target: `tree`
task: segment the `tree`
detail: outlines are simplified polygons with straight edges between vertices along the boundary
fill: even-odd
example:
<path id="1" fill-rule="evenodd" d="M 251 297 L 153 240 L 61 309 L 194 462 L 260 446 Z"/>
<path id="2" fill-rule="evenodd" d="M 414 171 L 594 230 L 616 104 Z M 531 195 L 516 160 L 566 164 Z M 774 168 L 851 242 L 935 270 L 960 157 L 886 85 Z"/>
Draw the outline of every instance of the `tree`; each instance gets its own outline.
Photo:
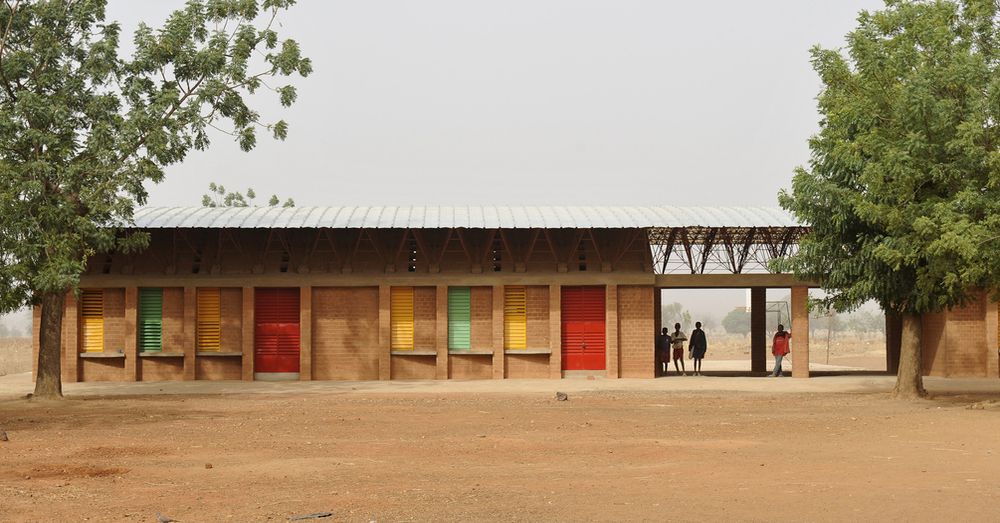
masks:
<path id="1" fill-rule="evenodd" d="M 750 313 L 742 308 L 736 308 L 729 312 L 723 319 L 721 323 L 726 332 L 732 334 L 739 334 L 745 336 L 750 333 Z"/>
<path id="2" fill-rule="evenodd" d="M 278 140 L 287 137 L 286 122 L 262 123 L 259 113 L 247 105 L 246 98 L 261 89 L 273 90 L 284 107 L 297 99 L 294 86 L 269 86 L 267 80 L 311 73 L 311 64 L 294 40 L 281 40 L 275 28 L 276 17 L 294 4 L 294 0 L 188 0 L 183 8 L 172 13 L 160 30 L 141 23 L 133 36 L 134 52 L 128 57 L 119 52 L 120 25 L 105 20 L 106 0 L 19 0 L 0 8 L 0 310 L 11 310 L 27 305 L 41 305 L 41 325 L 35 397 L 61 397 L 59 350 L 62 312 L 66 295 L 76 289 L 89 256 L 118 249 L 128 254 L 147 245 L 147 234 L 120 234 L 121 228 L 131 222 L 135 206 L 147 201 L 146 182 L 160 182 L 166 166 L 182 161 L 192 149 L 203 150 L 210 146 L 210 128 L 230 133 L 246 152 L 255 147 L 257 130 L 264 128 Z"/>
<path id="3" fill-rule="evenodd" d="M 823 83 L 818 99 L 821 131 L 809 141 L 812 157 L 808 168 L 797 168 L 790 191 L 779 194 L 780 203 L 813 229 L 801 242 L 797 255 L 774 263 L 777 269 L 820 282 L 828 294 L 826 301 L 840 312 L 852 310 L 871 298 L 889 313 L 900 314 L 903 320 L 901 358 L 894 396 L 910 398 L 924 396 L 921 363 L 921 315 L 965 304 L 977 289 L 997 287 L 998 230 L 1000 225 L 1000 74 L 998 6 L 994 0 L 943 0 L 934 2 L 887 0 L 885 10 L 860 13 L 857 28 L 847 36 L 847 54 L 814 47 L 811 60 Z"/>
<path id="4" fill-rule="evenodd" d="M 252 187 L 247 188 L 245 195 L 237 191 L 228 193 L 224 186 L 213 182 L 208 185 L 211 195 L 207 194 L 202 196 L 202 205 L 205 207 L 253 207 L 253 200 L 256 198 L 256 194 Z M 282 204 L 276 195 L 272 195 L 268 202 L 268 206 L 275 207 L 280 203 L 283 208 L 295 207 L 295 201 L 291 198 L 286 199 Z"/>
<path id="5" fill-rule="evenodd" d="M 691 323 L 691 313 L 684 309 L 684 305 L 677 302 L 674 302 L 661 306 L 663 323 L 664 327 L 673 327 L 675 323 L 679 323 L 682 325 L 687 325 Z"/>

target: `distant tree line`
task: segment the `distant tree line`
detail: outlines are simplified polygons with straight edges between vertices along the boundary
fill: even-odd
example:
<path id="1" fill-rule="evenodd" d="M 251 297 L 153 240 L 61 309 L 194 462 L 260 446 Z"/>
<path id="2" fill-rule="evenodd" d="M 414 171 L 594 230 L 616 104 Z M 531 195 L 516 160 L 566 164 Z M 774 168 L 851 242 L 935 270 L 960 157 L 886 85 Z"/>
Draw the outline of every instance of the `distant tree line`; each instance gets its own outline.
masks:
<path id="1" fill-rule="evenodd" d="M 880 312 L 865 310 L 859 310 L 849 313 L 839 313 L 835 310 L 814 305 L 810 313 L 809 329 L 812 336 L 818 331 L 823 331 L 834 334 L 845 332 L 850 332 L 858 334 L 885 333 L 885 315 Z M 750 334 L 750 323 L 751 313 L 742 307 L 738 307 L 729 312 L 722 320 L 722 325 L 727 333 L 745 335 Z M 774 332 L 779 322 L 783 324 L 786 328 L 790 327 L 790 318 L 779 318 L 778 314 L 767 313 L 767 332 Z"/>
<path id="2" fill-rule="evenodd" d="M 244 194 L 238 191 L 227 191 L 223 185 L 212 182 L 208 185 L 210 194 L 204 194 L 202 197 L 202 205 L 205 207 L 253 207 L 256 197 L 256 193 L 252 187 L 249 187 Z M 268 201 L 268 207 L 275 207 L 280 206 L 284 208 L 294 207 L 295 203 L 292 198 L 288 198 L 282 203 L 276 195 L 272 194 Z"/>

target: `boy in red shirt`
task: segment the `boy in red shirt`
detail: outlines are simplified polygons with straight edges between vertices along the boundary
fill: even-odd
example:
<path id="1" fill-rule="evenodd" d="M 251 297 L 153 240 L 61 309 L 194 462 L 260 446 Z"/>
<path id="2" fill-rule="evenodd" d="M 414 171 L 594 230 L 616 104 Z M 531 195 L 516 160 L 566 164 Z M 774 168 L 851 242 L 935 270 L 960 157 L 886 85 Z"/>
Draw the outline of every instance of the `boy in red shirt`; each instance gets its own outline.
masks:
<path id="1" fill-rule="evenodd" d="M 789 354 L 789 340 L 792 334 L 785 331 L 784 326 L 779 324 L 777 332 L 773 335 L 772 352 L 775 358 L 775 365 L 771 377 L 780 377 L 782 374 L 782 361 L 785 355 Z"/>

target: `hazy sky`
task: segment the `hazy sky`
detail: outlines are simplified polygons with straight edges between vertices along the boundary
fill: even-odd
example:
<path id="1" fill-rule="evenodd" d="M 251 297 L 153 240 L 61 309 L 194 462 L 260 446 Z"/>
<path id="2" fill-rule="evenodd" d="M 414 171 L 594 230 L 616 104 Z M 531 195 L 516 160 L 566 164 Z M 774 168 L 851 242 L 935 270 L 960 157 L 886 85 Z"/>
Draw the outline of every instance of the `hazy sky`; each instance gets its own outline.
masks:
<path id="1" fill-rule="evenodd" d="M 788 0 L 685 2 L 658 0 L 420 0 L 302 0 L 281 19 L 283 34 L 297 38 L 316 67 L 312 77 L 296 81 L 301 96 L 293 109 L 283 110 L 269 98 L 261 111 L 270 120 L 285 118 L 291 126 L 287 142 L 275 142 L 263 136 L 256 151 L 244 153 L 226 136 L 219 135 L 213 148 L 169 169 L 165 182 L 151 189 L 150 205 L 197 205 L 211 180 L 239 190 L 252 185 L 260 195 L 292 196 L 299 205 L 513 204 L 776 205 L 776 192 L 789 184 L 793 168 L 808 161 L 807 138 L 818 129 L 815 99 L 820 84 L 808 61 L 810 46 L 841 47 L 860 10 L 879 8 L 880 0 Z M 719 316 L 745 301 L 744 290 L 725 291 L 668 291 L 663 302 L 682 301 L 697 315 Z M 120 20 L 129 34 L 140 19 L 157 26 L 181 1 L 110 0 L 109 18 Z M 768 299 L 779 299 L 788 291 L 772 290 Z"/>
<path id="2" fill-rule="evenodd" d="M 599 204 L 775 205 L 775 192 L 788 185 L 793 168 L 809 159 L 805 140 L 818 128 L 814 101 L 819 81 L 809 65 L 810 46 L 840 47 L 859 10 L 881 6 L 878 0 L 789 0 L 686 2 L 658 0 L 508 0 L 336 1 L 302 0 L 282 20 L 284 33 L 297 39 L 316 67 L 313 76 L 299 81 L 300 101 L 288 111 L 268 102 L 262 112 L 272 120 L 283 116 L 291 126 L 287 142 L 263 138 L 255 152 L 244 153 L 226 136 L 219 136 L 213 148 L 169 169 L 166 181 L 151 189 L 151 205 L 197 205 L 209 181 L 295 198 L 299 205 L 380 204 Z M 181 0 L 110 0 L 109 18 L 120 20 L 130 33 L 138 19 L 157 26 Z"/>

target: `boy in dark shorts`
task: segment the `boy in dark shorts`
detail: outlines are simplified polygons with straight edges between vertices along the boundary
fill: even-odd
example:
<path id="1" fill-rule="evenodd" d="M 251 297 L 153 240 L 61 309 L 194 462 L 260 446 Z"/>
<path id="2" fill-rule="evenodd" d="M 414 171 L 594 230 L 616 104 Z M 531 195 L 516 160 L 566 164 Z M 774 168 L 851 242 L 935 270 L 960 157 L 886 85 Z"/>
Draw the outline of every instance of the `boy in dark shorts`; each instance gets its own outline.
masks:
<path id="1" fill-rule="evenodd" d="M 670 348 L 671 346 L 671 338 L 666 327 L 663 327 L 660 335 L 656 336 L 656 344 L 655 348 L 658 359 L 658 366 L 657 371 L 660 376 L 665 375 L 668 369 L 671 356 Z"/>

